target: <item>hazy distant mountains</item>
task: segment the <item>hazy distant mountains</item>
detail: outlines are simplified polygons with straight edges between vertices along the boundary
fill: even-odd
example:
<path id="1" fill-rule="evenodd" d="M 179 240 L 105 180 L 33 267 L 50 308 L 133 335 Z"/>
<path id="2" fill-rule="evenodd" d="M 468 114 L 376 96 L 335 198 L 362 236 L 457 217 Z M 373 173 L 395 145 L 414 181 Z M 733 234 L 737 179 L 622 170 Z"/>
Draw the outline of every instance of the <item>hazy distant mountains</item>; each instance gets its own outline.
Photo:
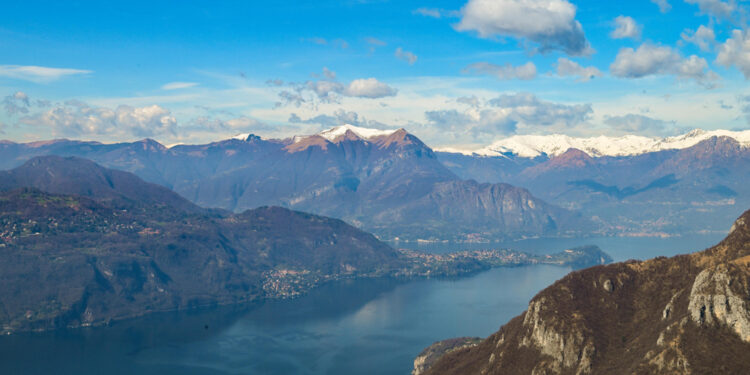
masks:
<path id="1" fill-rule="evenodd" d="M 531 193 L 551 203 L 578 211 L 602 224 L 607 232 L 614 234 L 645 235 L 676 234 L 704 231 L 724 231 L 724 223 L 739 215 L 750 203 L 750 131 L 740 132 L 718 131 L 714 133 L 732 135 L 705 137 L 713 133 L 694 131 L 684 136 L 666 140 L 662 144 L 684 147 L 650 152 L 640 149 L 632 155 L 616 156 L 595 156 L 590 143 L 588 151 L 572 148 L 549 148 L 554 137 L 542 140 L 533 149 L 537 151 L 545 148 L 557 150 L 552 154 L 540 153 L 528 158 L 511 153 L 498 156 L 467 155 L 456 153 L 437 153 L 438 159 L 452 171 L 462 178 L 492 183 L 503 182 L 528 188 Z"/>
<path id="2" fill-rule="evenodd" d="M 464 347 L 445 354 L 423 374 L 714 374 L 750 374 L 750 363 L 747 354 L 750 349 L 750 270 L 750 211 L 746 211 L 734 224 L 727 238 L 709 250 L 667 259 L 662 257 L 646 261 L 630 261 L 573 272 L 541 292 L 532 299 L 527 310 L 477 345 L 467 340 L 459 340 Z M 445 345 L 433 345 L 433 349 L 446 351 Z M 422 357 L 414 365 L 425 363 Z"/>
<path id="3" fill-rule="evenodd" d="M 204 145 L 180 145 L 168 148 L 152 140 L 115 144 L 63 140 L 22 144 L 0 142 L 0 168 L 11 168 L 36 155 L 71 155 L 86 158 L 106 166 L 135 173 L 143 179 L 168 187 L 199 206 L 222 208 L 236 212 L 266 205 L 275 205 L 340 218 L 385 238 L 474 240 L 539 236 L 602 234 L 641 236 L 670 235 L 704 231 L 724 231 L 722 224 L 750 205 L 750 131 L 695 131 L 673 138 L 650 138 L 641 136 L 580 138 L 564 136 L 515 136 L 470 154 L 436 152 L 405 130 L 374 130 L 345 125 L 310 136 L 266 140 L 250 134 Z"/>
<path id="4" fill-rule="evenodd" d="M 342 219 L 387 238 L 418 239 L 453 239 L 466 240 L 588 234 L 597 229 L 590 221 L 570 211 L 548 204 L 521 188 L 501 183 L 490 184 L 461 179 L 438 160 L 433 151 L 417 138 L 403 130 L 381 131 L 350 126 L 342 126 L 315 135 L 282 140 L 266 140 L 250 135 L 204 145 L 183 145 L 167 148 L 151 140 L 110 145 L 65 140 L 24 144 L 0 143 L 0 168 L 11 168 L 36 155 L 72 155 L 90 159 L 105 166 L 132 172 L 144 179 L 168 187 L 198 205 L 237 211 L 267 205 L 276 205 Z"/>

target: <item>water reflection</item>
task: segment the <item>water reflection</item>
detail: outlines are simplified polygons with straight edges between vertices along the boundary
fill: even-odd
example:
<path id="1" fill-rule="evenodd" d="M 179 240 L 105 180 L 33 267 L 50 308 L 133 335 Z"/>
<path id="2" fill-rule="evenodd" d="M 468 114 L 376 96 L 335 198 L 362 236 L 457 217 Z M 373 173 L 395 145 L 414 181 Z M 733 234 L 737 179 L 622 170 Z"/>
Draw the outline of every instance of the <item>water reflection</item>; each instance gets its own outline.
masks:
<path id="1" fill-rule="evenodd" d="M 409 282 L 387 279 L 352 281 L 326 285 L 299 299 L 290 301 L 272 301 L 240 309 L 227 307 L 206 311 L 183 313 L 166 313 L 119 323 L 108 327 L 0 337 L 0 373 L 55 374 L 320 374 L 401 374 L 409 371 L 413 358 L 422 348 L 436 340 L 459 335 L 488 335 L 511 317 L 521 312 L 532 295 L 570 270 L 564 268 L 544 266 L 493 270 L 466 279 L 450 280 L 421 280 Z"/>

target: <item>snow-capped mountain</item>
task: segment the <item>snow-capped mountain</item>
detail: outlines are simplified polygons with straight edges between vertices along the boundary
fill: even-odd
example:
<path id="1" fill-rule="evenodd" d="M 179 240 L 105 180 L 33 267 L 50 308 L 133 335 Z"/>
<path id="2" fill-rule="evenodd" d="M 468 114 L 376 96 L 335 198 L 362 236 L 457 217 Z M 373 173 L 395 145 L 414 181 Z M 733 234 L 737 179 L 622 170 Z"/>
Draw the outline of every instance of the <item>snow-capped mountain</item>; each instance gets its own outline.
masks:
<path id="1" fill-rule="evenodd" d="M 585 152 L 592 157 L 605 156 L 627 156 L 672 149 L 683 149 L 694 146 L 700 142 L 715 136 L 725 136 L 735 139 L 744 147 L 750 147 L 750 130 L 739 131 L 719 130 L 708 131 L 697 129 L 682 135 L 663 138 L 655 138 L 633 135 L 618 137 L 603 136 L 584 138 L 578 138 L 560 134 L 548 135 L 517 135 L 496 142 L 486 147 L 475 150 L 466 151 L 447 148 L 435 149 L 439 151 L 484 156 L 498 156 L 511 155 L 528 158 L 532 158 L 546 154 L 551 157 L 561 155 L 572 147 Z"/>
<path id="2" fill-rule="evenodd" d="M 392 135 L 401 129 L 392 129 L 384 130 L 360 127 L 349 124 L 344 124 L 344 125 L 333 127 L 312 135 L 300 135 L 292 137 L 293 143 L 296 143 L 312 136 L 320 136 L 330 141 L 334 141 L 339 137 L 346 134 L 348 131 L 355 134 L 358 137 L 365 140 L 369 140 L 373 138 Z M 251 133 L 242 133 L 234 136 L 230 139 L 234 139 L 243 141 L 247 140 Z"/>
<path id="3" fill-rule="evenodd" d="M 368 139 L 383 136 L 389 136 L 395 133 L 399 129 L 388 130 L 384 130 L 359 127 L 348 124 L 343 125 L 331 128 L 318 133 L 316 134 L 331 141 L 343 135 L 348 131 L 352 132 L 362 139 Z"/>

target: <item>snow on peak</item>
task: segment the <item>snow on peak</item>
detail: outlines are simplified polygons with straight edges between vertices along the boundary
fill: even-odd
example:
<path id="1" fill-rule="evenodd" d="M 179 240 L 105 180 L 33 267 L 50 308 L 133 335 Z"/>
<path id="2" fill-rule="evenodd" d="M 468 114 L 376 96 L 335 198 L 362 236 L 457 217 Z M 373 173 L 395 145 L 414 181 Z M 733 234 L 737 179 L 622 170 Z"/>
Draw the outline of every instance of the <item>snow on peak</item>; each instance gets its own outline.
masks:
<path id="1" fill-rule="evenodd" d="M 385 130 L 366 128 L 359 127 L 348 124 L 339 126 L 325 130 L 317 134 L 318 135 L 331 141 L 335 140 L 338 136 L 344 135 L 347 131 L 351 131 L 359 137 L 365 139 L 381 136 L 388 136 L 393 134 L 399 129 L 389 130 Z"/>
<path id="2" fill-rule="evenodd" d="M 231 139 L 239 140 L 243 141 L 247 140 L 247 138 L 253 133 L 241 133 L 243 134 L 238 134 L 232 137 Z"/>
<path id="3" fill-rule="evenodd" d="M 604 136 L 581 138 L 558 134 L 548 135 L 517 135 L 495 142 L 489 146 L 471 151 L 459 151 L 463 154 L 485 156 L 496 156 L 513 155 L 521 157 L 532 158 L 545 154 L 550 157 L 559 155 L 571 148 L 580 149 L 592 157 L 607 156 L 627 156 L 671 149 L 684 149 L 715 136 L 725 136 L 735 139 L 744 147 L 750 147 L 750 130 L 738 131 L 720 130 L 706 131 L 699 128 L 682 135 L 663 138 L 632 135 L 617 137 Z M 454 152 L 457 150 L 441 149 L 447 152 Z"/>

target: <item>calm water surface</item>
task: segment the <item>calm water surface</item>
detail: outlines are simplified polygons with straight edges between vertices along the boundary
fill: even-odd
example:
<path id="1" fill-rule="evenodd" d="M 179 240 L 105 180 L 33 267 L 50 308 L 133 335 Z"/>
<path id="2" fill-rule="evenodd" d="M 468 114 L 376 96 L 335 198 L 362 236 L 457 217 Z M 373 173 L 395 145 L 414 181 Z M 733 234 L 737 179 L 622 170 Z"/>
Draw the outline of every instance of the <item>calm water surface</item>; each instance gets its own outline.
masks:
<path id="1" fill-rule="evenodd" d="M 41 334 L 22 334 L 0 337 L 0 374 L 409 374 L 414 357 L 426 346 L 437 340 L 459 336 L 487 336 L 525 309 L 531 296 L 569 272 L 568 268 L 549 266 L 499 268 L 466 278 L 453 280 L 419 280 L 406 283 L 388 279 L 351 281 L 326 285 L 299 299 L 288 301 L 275 301 L 239 308 L 223 308 L 185 313 L 166 313 L 118 323 L 110 327 L 59 331 Z M 633 239 L 613 238 L 574 240 L 539 240 L 516 242 L 514 248 L 538 252 L 557 251 L 584 244 L 597 244 L 618 260 L 668 255 L 703 249 L 718 241 L 723 236 L 697 236 L 693 238 L 661 239 Z"/>

